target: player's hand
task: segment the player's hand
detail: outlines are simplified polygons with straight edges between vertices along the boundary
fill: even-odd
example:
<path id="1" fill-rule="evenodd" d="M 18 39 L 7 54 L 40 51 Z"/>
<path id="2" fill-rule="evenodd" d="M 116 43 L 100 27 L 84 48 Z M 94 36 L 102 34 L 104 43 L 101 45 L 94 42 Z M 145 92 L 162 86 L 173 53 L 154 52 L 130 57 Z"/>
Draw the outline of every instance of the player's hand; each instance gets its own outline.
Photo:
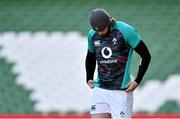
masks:
<path id="1" fill-rule="evenodd" d="M 93 80 L 89 80 L 88 82 L 88 86 L 92 89 L 94 88 L 94 84 Z"/>
<path id="2" fill-rule="evenodd" d="M 135 90 L 137 88 L 138 84 L 136 81 L 132 81 L 127 87 L 128 88 L 124 91 L 127 92 L 131 92 Z"/>

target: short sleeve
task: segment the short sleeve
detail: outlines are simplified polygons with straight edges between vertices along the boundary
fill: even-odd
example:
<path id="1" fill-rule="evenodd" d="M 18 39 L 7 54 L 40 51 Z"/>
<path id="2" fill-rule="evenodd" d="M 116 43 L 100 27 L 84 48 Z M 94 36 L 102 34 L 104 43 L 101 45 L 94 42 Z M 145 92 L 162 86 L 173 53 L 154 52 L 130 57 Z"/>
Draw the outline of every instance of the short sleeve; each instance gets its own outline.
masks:
<path id="1" fill-rule="evenodd" d="M 88 50 L 93 53 L 94 51 L 92 40 L 92 36 L 96 33 L 95 32 L 94 30 L 90 30 L 88 33 Z"/>
<path id="2" fill-rule="evenodd" d="M 133 48 L 134 48 L 138 45 L 141 40 L 141 37 L 133 27 L 123 22 L 122 22 L 118 24 L 118 28 L 121 29 L 119 30 L 123 32 L 123 35 L 126 42 Z"/>

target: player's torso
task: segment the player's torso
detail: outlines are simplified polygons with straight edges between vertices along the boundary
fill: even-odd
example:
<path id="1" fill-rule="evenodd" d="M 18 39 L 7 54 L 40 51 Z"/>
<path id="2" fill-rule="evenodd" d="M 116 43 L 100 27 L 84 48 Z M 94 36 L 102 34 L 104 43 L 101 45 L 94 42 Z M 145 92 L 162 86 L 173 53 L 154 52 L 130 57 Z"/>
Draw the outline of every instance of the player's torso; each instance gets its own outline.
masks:
<path id="1" fill-rule="evenodd" d="M 115 29 L 113 29 L 107 36 L 103 37 L 99 36 L 96 32 L 92 38 L 92 42 L 96 56 L 96 58 L 98 65 L 98 75 L 100 86 L 100 87 L 110 89 L 119 89 L 121 85 L 125 71 L 127 61 L 130 48 L 128 44 L 126 43 L 122 34 L 119 30 Z"/>

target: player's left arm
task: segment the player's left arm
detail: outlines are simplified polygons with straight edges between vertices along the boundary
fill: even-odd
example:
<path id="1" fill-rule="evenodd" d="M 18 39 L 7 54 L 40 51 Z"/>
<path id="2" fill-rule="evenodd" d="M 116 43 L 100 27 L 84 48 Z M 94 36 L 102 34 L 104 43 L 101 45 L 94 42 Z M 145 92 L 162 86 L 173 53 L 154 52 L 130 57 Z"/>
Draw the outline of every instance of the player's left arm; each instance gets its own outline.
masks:
<path id="1" fill-rule="evenodd" d="M 134 49 L 140 56 L 141 57 L 141 61 L 139 65 L 139 68 L 137 76 L 135 80 L 139 85 L 142 80 L 144 75 L 148 68 L 149 64 L 151 60 L 151 56 L 149 51 L 147 47 L 143 41 L 141 40 L 139 44 Z"/>
<path id="2" fill-rule="evenodd" d="M 134 49 L 140 56 L 141 57 L 141 61 L 139 65 L 138 73 L 136 78 L 135 81 L 131 82 L 127 88 L 126 92 L 135 90 L 138 85 L 142 80 L 144 75 L 148 68 L 149 64 L 151 60 L 151 56 L 149 51 L 147 47 L 143 41 L 141 40 L 139 43 Z"/>
<path id="3" fill-rule="evenodd" d="M 142 80 L 144 75 L 148 68 L 151 58 L 150 52 L 149 51 L 147 47 L 143 41 L 141 37 L 137 31 L 131 26 L 127 24 L 124 24 L 125 31 L 124 33 L 125 39 L 130 46 L 140 55 L 141 59 L 141 61 L 139 67 L 137 76 L 135 80 L 136 81 L 133 81 L 128 85 L 126 90 L 127 92 L 130 91 L 134 91 L 138 85 L 139 85 Z"/>

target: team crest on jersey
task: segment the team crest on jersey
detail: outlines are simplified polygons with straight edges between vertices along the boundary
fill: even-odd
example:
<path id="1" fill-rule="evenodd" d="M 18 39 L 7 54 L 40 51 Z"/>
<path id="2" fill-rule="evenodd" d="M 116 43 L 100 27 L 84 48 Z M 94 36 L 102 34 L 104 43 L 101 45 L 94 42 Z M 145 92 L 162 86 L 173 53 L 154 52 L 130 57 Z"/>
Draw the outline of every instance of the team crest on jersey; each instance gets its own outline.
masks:
<path id="1" fill-rule="evenodd" d="M 117 39 L 115 38 L 113 38 L 112 42 L 113 40 L 113 44 L 117 44 Z"/>
<path id="2" fill-rule="evenodd" d="M 100 45 L 100 40 L 98 40 L 94 42 L 95 47 L 96 46 L 100 46 L 101 44 Z"/>

